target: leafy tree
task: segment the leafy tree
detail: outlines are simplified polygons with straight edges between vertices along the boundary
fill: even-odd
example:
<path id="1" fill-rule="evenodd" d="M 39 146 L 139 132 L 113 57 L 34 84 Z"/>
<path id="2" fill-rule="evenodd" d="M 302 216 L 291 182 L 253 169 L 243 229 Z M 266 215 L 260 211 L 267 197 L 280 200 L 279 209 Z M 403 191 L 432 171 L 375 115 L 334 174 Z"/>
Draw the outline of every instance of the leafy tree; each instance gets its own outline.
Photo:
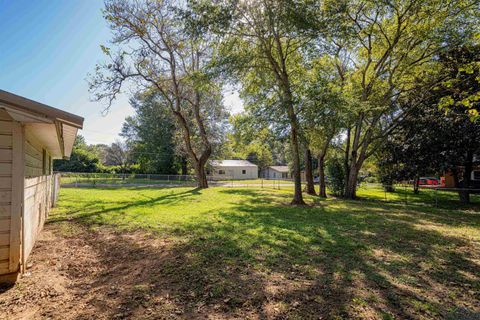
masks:
<path id="1" fill-rule="evenodd" d="M 320 197 L 326 197 L 325 164 L 327 153 L 333 139 L 345 128 L 348 115 L 348 110 L 349 102 L 342 92 L 343 84 L 340 78 L 335 75 L 334 65 L 327 56 L 314 60 L 309 63 L 310 70 L 305 73 L 304 81 L 302 82 L 301 91 L 302 96 L 300 113 L 299 117 L 302 130 L 302 135 L 308 148 L 316 154 L 318 159 L 319 193 Z M 307 153 L 305 159 L 309 159 Z"/>
<path id="2" fill-rule="evenodd" d="M 377 1 L 352 0 L 330 3 L 339 15 L 338 23 L 332 36 L 332 49 L 338 62 L 338 75 L 345 80 L 345 90 L 351 98 L 356 100 L 350 111 L 353 116 L 351 124 L 347 126 L 345 146 L 346 154 L 346 184 L 345 197 L 355 198 L 357 180 L 363 164 L 367 158 L 371 156 L 403 117 L 409 108 L 399 109 L 398 102 L 415 89 L 417 93 L 417 100 L 410 100 L 412 109 L 422 101 L 432 88 L 432 83 L 421 81 L 429 78 L 438 71 L 434 57 L 443 50 L 446 42 L 450 45 L 455 45 L 471 37 L 475 24 L 478 7 L 478 1 L 439 1 L 435 0 L 423 1 L 410 0 L 398 1 Z"/>
<path id="3" fill-rule="evenodd" d="M 441 55 L 440 59 L 443 65 L 443 72 L 449 77 L 438 86 L 442 89 L 444 95 L 440 101 L 439 106 L 447 110 L 452 106 L 462 107 L 466 109 L 470 116 L 472 121 L 480 119 L 480 45 L 478 39 L 476 43 L 453 48 L 446 53 Z"/>
<path id="4" fill-rule="evenodd" d="M 126 173 L 130 168 L 132 166 L 133 162 L 131 151 L 127 143 L 118 140 L 111 144 L 106 150 L 106 160 L 105 164 L 109 166 L 115 166 L 119 167 L 119 168 L 122 173 Z"/>
<path id="5" fill-rule="evenodd" d="M 447 112 L 439 112 L 438 108 L 444 107 L 445 97 L 449 98 L 456 97 L 459 102 L 461 96 L 472 97 L 478 91 L 480 87 L 477 79 L 480 75 L 479 69 L 466 73 L 462 71 L 464 65 L 480 60 L 480 51 L 478 46 L 465 46 L 452 49 L 443 53 L 439 58 L 441 69 L 439 75 L 442 79 L 446 76 L 450 78 L 440 82 L 431 92 L 428 98 L 424 100 L 420 106 L 411 110 L 388 137 L 386 143 L 380 152 L 381 158 L 379 164 L 385 180 L 402 179 L 411 179 L 418 181 L 418 176 L 435 173 L 442 173 L 446 171 L 452 172 L 458 187 L 467 188 L 472 187 L 471 174 L 474 164 L 474 155 L 480 153 L 480 123 L 470 121 L 471 113 L 465 107 L 464 103 L 455 103 L 450 105 Z M 469 202 L 469 192 L 460 191 L 459 195 L 463 202 Z M 472 101 L 469 109 L 478 108 L 479 102 Z M 413 100 L 417 93 L 412 91 L 411 95 Z M 414 186 L 418 191 L 418 182 Z M 403 102 L 408 105 L 410 101 Z"/>
<path id="6" fill-rule="evenodd" d="M 101 164 L 97 155 L 93 152 L 90 149 L 87 145 L 83 136 L 77 135 L 72 151 L 71 157 L 68 160 L 64 159 L 59 160 L 59 159 L 54 160 L 53 165 L 53 171 L 70 172 L 98 172 L 100 168 Z"/>
<path id="7" fill-rule="evenodd" d="M 327 174 L 329 183 L 329 186 L 332 191 L 334 195 L 342 197 L 344 196 L 345 188 L 345 173 L 343 164 L 341 158 L 337 156 L 333 156 L 328 162 L 326 169 Z"/>
<path id="8" fill-rule="evenodd" d="M 258 165 L 261 170 L 273 164 L 281 164 L 285 163 L 283 145 L 279 138 L 268 126 L 269 124 L 256 117 L 248 112 L 244 112 L 230 117 L 231 129 L 227 136 L 227 143 L 230 157 L 242 159 L 246 159 Z"/>
<path id="9" fill-rule="evenodd" d="M 220 55 L 220 63 L 239 79 L 243 86 L 242 96 L 250 107 L 257 106 L 267 113 L 273 114 L 277 122 L 282 122 L 288 125 L 290 140 L 290 149 L 295 186 L 292 204 L 304 204 L 301 186 L 298 113 L 294 85 L 295 81 L 300 81 L 301 61 L 302 57 L 300 51 L 306 44 L 309 38 L 298 33 L 292 25 L 292 14 L 297 10 L 290 1 L 268 1 L 227 1 L 227 8 L 230 8 L 230 23 L 225 31 L 226 35 Z"/>
<path id="10" fill-rule="evenodd" d="M 145 90 L 162 96 L 182 133 L 183 147 L 196 174 L 198 186 L 202 188 L 208 187 L 206 176 L 205 165 L 212 153 L 212 133 L 225 117 L 218 83 L 205 71 L 212 55 L 211 37 L 207 34 L 193 34 L 184 12 L 191 12 L 188 7 L 168 1 L 144 1 L 106 0 L 104 14 L 114 34 L 112 41 L 115 48 L 102 47 L 109 62 L 97 66 L 96 74 L 92 77 L 90 87 L 97 100 L 106 100 L 110 105 L 127 81 L 140 90 Z"/>
<path id="11" fill-rule="evenodd" d="M 139 164 L 141 171 L 148 173 L 153 173 L 172 174 L 177 173 L 181 163 L 181 157 L 176 156 L 174 139 L 175 131 L 174 119 L 168 109 L 167 103 L 163 101 L 161 96 L 152 94 L 148 95 L 138 94 L 129 101 L 135 111 L 135 115 L 127 118 L 123 126 L 121 136 L 125 138 L 127 143 L 132 150 L 132 158 Z"/>

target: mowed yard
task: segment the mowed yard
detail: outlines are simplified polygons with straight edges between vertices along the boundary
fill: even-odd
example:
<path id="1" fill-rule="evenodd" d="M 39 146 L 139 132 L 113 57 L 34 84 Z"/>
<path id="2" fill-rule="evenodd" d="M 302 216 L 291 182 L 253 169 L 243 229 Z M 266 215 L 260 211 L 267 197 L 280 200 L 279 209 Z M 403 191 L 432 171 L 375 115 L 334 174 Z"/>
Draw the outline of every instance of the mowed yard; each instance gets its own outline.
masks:
<path id="1" fill-rule="evenodd" d="M 308 197 L 307 207 L 293 207 L 288 204 L 291 196 L 288 190 L 216 187 L 204 190 L 189 188 L 65 188 L 61 190 L 59 207 L 54 210 L 34 250 L 27 274 L 14 286 L 0 294 L 0 309 L 9 317 L 80 319 L 196 319 L 426 319 L 478 319 L 480 315 L 480 206 L 435 208 L 429 205 L 381 202 L 382 192 L 359 192 L 365 199 L 357 201 Z"/>

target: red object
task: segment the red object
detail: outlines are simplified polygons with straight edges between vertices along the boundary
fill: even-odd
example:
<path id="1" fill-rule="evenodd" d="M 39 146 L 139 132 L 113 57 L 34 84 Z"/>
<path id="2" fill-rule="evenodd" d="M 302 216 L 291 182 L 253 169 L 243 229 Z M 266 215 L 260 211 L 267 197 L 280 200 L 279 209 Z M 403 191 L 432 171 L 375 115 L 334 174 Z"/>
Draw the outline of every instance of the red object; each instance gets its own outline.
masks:
<path id="1" fill-rule="evenodd" d="M 435 186 L 440 184 L 439 179 L 435 178 L 427 177 L 421 177 L 419 180 L 419 185 L 423 186 L 427 185 L 432 186 L 436 185 Z"/>

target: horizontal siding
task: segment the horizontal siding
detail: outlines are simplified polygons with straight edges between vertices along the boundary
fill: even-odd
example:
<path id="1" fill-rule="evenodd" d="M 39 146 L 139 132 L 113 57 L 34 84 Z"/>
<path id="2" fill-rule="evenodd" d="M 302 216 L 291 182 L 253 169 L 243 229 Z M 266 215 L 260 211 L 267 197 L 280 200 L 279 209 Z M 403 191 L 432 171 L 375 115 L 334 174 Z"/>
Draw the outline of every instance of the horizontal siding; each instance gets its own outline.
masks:
<path id="1" fill-rule="evenodd" d="M 3 217 L 1 218 L 0 219 L 0 232 L 10 231 L 10 217 Z"/>
<path id="2" fill-rule="evenodd" d="M 7 190 L 9 191 L 0 191 L 0 203 L 5 204 L 10 204 L 11 202 L 11 190 Z"/>
<path id="3" fill-rule="evenodd" d="M 40 145 L 36 142 L 33 137 L 27 135 L 27 139 L 25 142 L 25 177 L 37 177 L 43 175 L 43 150 Z"/>
<path id="4" fill-rule="evenodd" d="M 10 217 L 11 213 L 11 207 L 10 205 L 0 204 L 0 217 L 4 217 L 6 216 Z"/>
<path id="5" fill-rule="evenodd" d="M 25 154 L 25 163 L 26 167 L 41 169 L 42 167 L 42 160 L 43 159 L 34 157 L 28 154 Z"/>
<path id="6" fill-rule="evenodd" d="M 11 133 L 12 131 L 13 124 L 12 124 L 11 120 L 0 120 L 0 134 Z"/>
<path id="7" fill-rule="evenodd" d="M 13 138 L 12 134 L 14 125 L 10 116 L 2 109 L 0 109 L 0 274 L 11 272 L 10 267 L 10 254 L 11 224 L 12 179 L 12 165 L 13 153 L 12 148 L 13 142 Z"/>
<path id="8" fill-rule="evenodd" d="M 8 232 L 0 232 L 0 246 L 9 245 L 10 241 L 10 233 Z"/>
<path id="9" fill-rule="evenodd" d="M 0 163 L 0 176 L 11 176 L 12 168 L 12 167 L 11 163 Z"/>
<path id="10" fill-rule="evenodd" d="M 6 246 L 0 246 L 0 261 L 4 261 L 9 260 L 9 249 L 10 249 L 8 245 L 4 245 Z"/>
<path id="11" fill-rule="evenodd" d="M 8 148 L 12 146 L 12 138 L 11 134 L 0 134 L 0 147 L 5 148 L 9 147 Z"/>
<path id="12" fill-rule="evenodd" d="M 10 241 L 10 232 L 8 231 L 4 231 L 0 232 L 0 246 L 7 245 L 9 245 Z"/>
<path id="13" fill-rule="evenodd" d="M 25 153 L 35 158 L 40 159 L 41 159 L 42 155 L 42 150 L 39 150 L 39 147 L 35 147 L 33 143 L 29 141 L 26 141 L 25 146 Z"/>
<path id="14" fill-rule="evenodd" d="M 5 176 L 0 176 L 0 190 L 5 189 L 11 189 L 12 179 L 11 177 Z"/>
<path id="15" fill-rule="evenodd" d="M 4 148 L 0 149 L 0 161 L 11 161 L 12 159 L 12 150 L 10 148 L 6 149 L 8 148 L 2 149 Z"/>
<path id="16" fill-rule="evenodd" d="M 3 260 L 5 261 L 0 261 L 0 274 L 3 274 L 11 272 L 9 270 L 9 264 L 8 260 Z"/>

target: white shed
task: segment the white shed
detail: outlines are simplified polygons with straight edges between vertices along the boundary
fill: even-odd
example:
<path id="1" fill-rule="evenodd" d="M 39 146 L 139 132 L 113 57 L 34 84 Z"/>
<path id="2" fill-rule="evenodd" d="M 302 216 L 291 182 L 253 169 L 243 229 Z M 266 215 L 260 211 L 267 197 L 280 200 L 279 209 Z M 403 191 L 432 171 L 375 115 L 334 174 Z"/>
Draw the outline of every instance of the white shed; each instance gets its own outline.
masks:
<path id="1" fill-rule="evenodd" d="M 54 201 L 55 187 L 52 171 L 52 159 L 66 158 L 70 156 L 77 132 L 83 125 L 83 118 L 10 93 L 0 90 L 0 282 L 14 280 L 19 271 L 24 270 L 27 259 L 32 250 L 37 237 L 42 228 Z"/>
<path id="2" fill-rule="evenodd" d="M 261 177 L 267 179 L 290 179 L 292 176 L 290 172 L 290 170 L 288 166 L 270 166 L 262 170 L 262 171 Z"/>
<path id="3" fill-rule="evenodd" d="M 258 166 L 246 160 L 211 160 L 209 164 L 210 170 L 210 175 L 215 179 L 258 179 Z"/>

